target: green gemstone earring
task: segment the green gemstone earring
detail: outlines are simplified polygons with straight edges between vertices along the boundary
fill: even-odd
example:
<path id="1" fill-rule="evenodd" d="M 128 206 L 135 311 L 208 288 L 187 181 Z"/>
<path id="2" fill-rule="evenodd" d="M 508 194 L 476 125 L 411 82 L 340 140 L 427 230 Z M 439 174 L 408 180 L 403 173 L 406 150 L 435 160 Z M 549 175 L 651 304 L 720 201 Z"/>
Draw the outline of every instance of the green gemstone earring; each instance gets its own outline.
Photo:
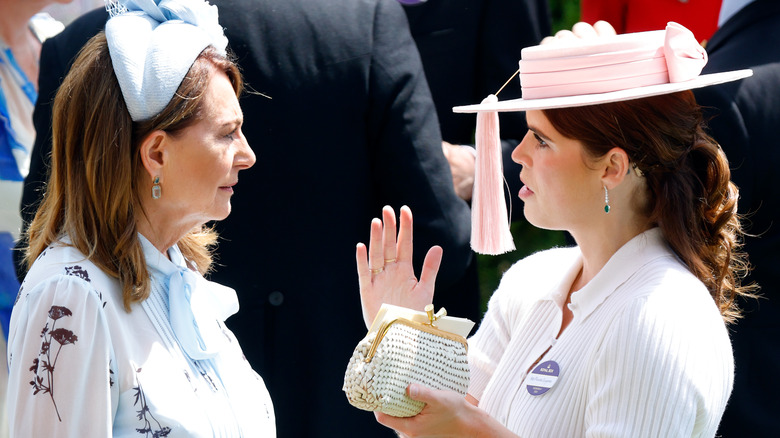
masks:
<path id="1" fill-rule="evenodd" d="M 160 199 L 161 195 L 161 191 L 160 180 L 159 176 L 156 176 L 153 181 L 152 192 L 152 198 L 155 199 Z"/>
<path id="2" fill-rule="evenodd" d="M 605 213 L 609 213 L 611 209 L 609 202 L 608 190 L 606 186 L 604 186 L 605 198 L 605 204 L 604 209 Z"/>

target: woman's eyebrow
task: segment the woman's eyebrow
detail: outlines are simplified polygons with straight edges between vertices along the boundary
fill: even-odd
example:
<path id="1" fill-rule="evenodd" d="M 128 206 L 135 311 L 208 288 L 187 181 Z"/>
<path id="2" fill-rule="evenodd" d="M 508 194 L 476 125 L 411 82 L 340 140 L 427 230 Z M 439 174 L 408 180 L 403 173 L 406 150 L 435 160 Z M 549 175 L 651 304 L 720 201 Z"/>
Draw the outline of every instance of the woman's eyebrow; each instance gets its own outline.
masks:
<path id="1" fill-rule="evenodd" d="M 243 124 L 243 117 L 235 117 L 237 118 L 230 119 L 219 123 L 220 127 L 224 128 L 231 127 L 238 125 L 240 125 L 239 126 Z"/>
<path id="2" fill-rule="evenodd" d="M 541 138 L 546 141 L 551 141 L 550 137 L 544 134 L 539 128 L 532 126 L 529 125 L 528 128 L 530 130 L 535 134 Z"/>

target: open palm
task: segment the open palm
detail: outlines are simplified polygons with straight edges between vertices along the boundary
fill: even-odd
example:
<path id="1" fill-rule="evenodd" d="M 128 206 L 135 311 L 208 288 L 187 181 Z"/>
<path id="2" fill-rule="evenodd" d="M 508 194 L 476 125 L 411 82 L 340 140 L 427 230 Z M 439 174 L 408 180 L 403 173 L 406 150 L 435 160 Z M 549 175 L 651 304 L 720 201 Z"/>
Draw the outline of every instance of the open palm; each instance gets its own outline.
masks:
<path id="1" fill-rule="evenodd" d="M 416 310 L 423 310 L 426 305 L 432 303 L 435 282 L 442 256 L 442 248 L 436 245 L 430 249 L 425 258 L 419 281 L 415 275 L 412 263 L 413 222 L 411 210 L 405 205 L 400 211 L 400 227 L 396 238 L 396 214 L 390 206 L 384 206 L 382 220 L 375 218 L 371 224 L 370 240 L 368 249 L 363 243 L 358 243 L 356 251 L 357 267 L 364 320 L 368 328 L 383 303 L 406 307 Z"/>

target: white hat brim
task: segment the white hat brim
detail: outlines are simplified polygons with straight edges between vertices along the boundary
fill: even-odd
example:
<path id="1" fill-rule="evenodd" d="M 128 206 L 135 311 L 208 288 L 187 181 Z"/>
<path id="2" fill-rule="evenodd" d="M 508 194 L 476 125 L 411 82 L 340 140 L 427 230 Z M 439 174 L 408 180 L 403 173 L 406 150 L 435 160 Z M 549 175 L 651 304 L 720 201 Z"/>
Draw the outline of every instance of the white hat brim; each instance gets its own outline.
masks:
<path id="1" fill-rule="evenodd" d="M 688 81 L 653 85 L 611 92 L 537 99 L 516 99 L 491 103 L 457 106 L 452 109 L 454 113 L 472 113 L 489 111 L 504 112 L 536 110 L 575 107 L 630 100 L 678 92 L 737 80 L 752 76 L 753 72 L 749 69 L 702 75 Z"/>

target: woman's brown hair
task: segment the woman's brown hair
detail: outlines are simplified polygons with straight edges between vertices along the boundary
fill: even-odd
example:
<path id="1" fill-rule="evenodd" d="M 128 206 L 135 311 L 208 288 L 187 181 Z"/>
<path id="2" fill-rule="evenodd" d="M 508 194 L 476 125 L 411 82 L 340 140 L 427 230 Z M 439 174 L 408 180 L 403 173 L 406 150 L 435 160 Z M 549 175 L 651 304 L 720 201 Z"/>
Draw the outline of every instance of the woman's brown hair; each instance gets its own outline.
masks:
<path id="1" fill-rule="evenodd" d="M 749 268 L 746 256 L 741 250 L 743 236 L 737 209 L 738 189 L 730 180 L 730 171 L 727 158 L 717 143 L 705 133 L 702 115 L 691 90 L 677 93 L 620 102 L 574 108 L 547 110 L 543 112 L 558 132 L 567 137 L 581 141 L 587 153 L 594 158 L 602 157 L 615 146 L 626 151 L 632 164 L 646 180 L 648 202 L 645 213 L 653 224 L 659 226 L 671 247 L 689 268 L 707 287 L 726 322 L 732 322 L 740 316 L 735 300 L 739 295 L 752 296 L 755 285 L 740 285 Z"/>
<path id="2" fill-rule="evenodd" d="M 143 214 L 140 196 L 150 195 L 141 190 L 146 177 L 139 151 L 140 144 L 147 135 L 157 130 L 175 133 L 199 121 L 202 116 L 202 98 L 214 71 L 225 71 L 238 96 L 244 86 L 237 65 L 208 46 L 195 61 L 170 102 L 158 115 L 147 121 L 132 122 L 114 72 L 105 36 L 102 32 L 91 39 L 82 49 L 58 91 L 53 104 L 53 129 L 51 169 L 42 203 L 28 229 L 25 262 L 28 268 L 49 245 L 67 235 L 71 244 L 106 273 L 119 279 L 122 289 L 124 305 L 129 312 L 131 304 L 142 301 L 149 296 L 149 276 L 142 247 L 137 235 L 136 220 Z M 212 261 L 211 249 L 216 241 L 216 234 L 212 229 L 202 226 L 192 230 L 177 243 L 185 258 L 196 265 L 202 273 L 208 272 Z"/>

